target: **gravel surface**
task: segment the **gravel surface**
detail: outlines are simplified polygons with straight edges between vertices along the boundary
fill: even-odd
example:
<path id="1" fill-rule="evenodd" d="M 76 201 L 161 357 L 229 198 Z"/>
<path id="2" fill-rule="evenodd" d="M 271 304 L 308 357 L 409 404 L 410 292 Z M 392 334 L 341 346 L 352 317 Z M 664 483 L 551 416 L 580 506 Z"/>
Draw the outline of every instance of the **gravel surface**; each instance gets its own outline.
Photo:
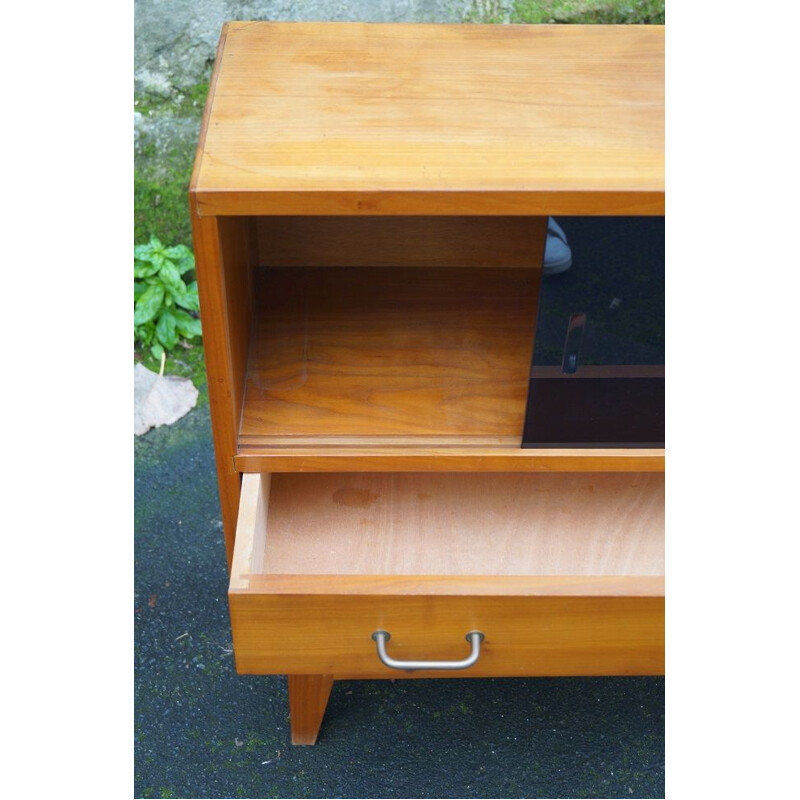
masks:
<path id="1" fill-rule="evenodd" d="M 171 427 L 153 430 L 135 441 L 135 796 L 195 798 L 343 797 L 348 798 L 664 797 L 664 678 L 482 679 L 336 682 L 316 747 L 290 746 L 286 678 L 235 675 L 227 606 L 225 558 L 217 494 L 208 407 L 200 407 Z"/>

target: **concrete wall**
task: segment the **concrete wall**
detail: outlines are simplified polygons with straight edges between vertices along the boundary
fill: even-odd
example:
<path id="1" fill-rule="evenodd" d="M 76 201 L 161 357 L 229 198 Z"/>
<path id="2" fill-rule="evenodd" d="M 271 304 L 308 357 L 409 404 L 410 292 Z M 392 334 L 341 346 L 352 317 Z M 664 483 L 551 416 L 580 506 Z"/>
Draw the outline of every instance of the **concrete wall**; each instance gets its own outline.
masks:
<path id="1" fill-rule="evenodd" d="M 223 22 L 230 20 L 307 20 L 397 22 L 444 21 L 461 21 L 472 0 L 293 0 L 263 0 L 256 2 L 245 0 L 135 0 L 135 89 L 137 94 L 147 93 L 165 98 L 176 91 L 184 91 L 207 78 Z"/>

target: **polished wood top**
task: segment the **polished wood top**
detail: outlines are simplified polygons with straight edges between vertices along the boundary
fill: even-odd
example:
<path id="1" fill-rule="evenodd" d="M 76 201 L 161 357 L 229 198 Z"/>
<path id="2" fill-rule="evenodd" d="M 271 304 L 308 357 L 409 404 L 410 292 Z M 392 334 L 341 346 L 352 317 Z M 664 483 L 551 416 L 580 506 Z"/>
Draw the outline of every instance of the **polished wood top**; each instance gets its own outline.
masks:
<path id="1" fill-rule="evenodd" d="M 660 26 L 567 26 L 228 22 L 222 34 L 191 187 L 200 215 L 263 214 L 664 214 L 664 28 Z"/>

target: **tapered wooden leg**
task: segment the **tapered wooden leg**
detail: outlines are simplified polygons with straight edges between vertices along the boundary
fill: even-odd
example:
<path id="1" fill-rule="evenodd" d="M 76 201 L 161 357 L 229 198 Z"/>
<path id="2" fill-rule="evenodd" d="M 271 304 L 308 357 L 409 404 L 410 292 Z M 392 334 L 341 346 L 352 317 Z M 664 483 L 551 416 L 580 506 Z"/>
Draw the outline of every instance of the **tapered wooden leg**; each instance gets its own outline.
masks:
<path id="1" fill-rule="evenodd" d="M 333 683 L 333 675 L 288 675 L 288 683 L 292 744 L 297 745 L 311 745 L 315 744 L 331 691 Z"/>

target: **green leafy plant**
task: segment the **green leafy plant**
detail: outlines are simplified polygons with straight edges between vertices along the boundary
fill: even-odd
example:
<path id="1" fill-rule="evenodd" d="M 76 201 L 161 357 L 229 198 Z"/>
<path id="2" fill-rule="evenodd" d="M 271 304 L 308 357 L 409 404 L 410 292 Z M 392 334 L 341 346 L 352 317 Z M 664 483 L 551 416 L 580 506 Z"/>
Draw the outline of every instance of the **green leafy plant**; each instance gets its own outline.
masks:
<path id="1" fill-rule="evenodd" d="M 165 351 L 171 351 L 178 343 L 181 338 L 191 339 L 202 336 L 200 320 L 194 315 L 200 310 L 196 280 L 186 283 L 196 264 L 192 253 L 184 244 L 166 248 L 155 236 L 151 236 L 150 243 L 134 247 L 134 327 L 135 339 L 148 347 L 155 358 L 161 358 Z"/>
<path id="2" fill-rule="evenodd" d="M 472 0 L 470 7 L 464 12 L 463 17 L 465 22 L 479 23 L 492 23 L 496 24 L 506 22 L 508 16 L 507 3 L 502 0 Z"/>
<path id="3" fill-rule="evenodd" d="M 509 19 L 513 23 L 551 23 L 600 24 L 665 24 L 665 0 L 514 0 Z"/>

